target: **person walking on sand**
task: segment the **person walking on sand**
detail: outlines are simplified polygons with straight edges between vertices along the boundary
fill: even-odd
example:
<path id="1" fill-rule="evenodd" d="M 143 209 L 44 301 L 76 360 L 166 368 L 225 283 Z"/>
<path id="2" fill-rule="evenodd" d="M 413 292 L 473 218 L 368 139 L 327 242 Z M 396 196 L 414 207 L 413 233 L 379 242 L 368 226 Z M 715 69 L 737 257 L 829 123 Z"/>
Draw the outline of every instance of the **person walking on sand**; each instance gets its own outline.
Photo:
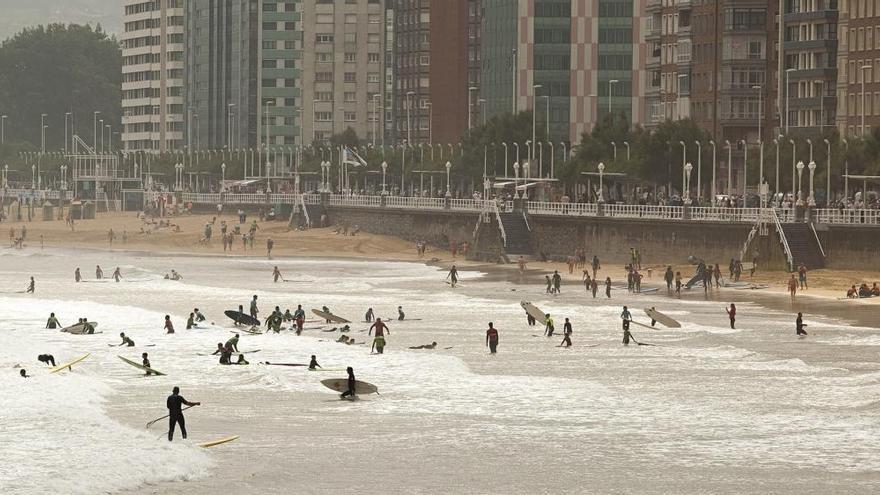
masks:
<path id="1" fill-rule="evenodd" d="M 560 347 L 564 347 L 568 348 L 572 346 L 571 337 L 573 332 L 572 325 L 569 320 L 569 318 L 565 318 L 564 326 L 563 329 L 563 333 L 564 337 L 562 343 L 561 341 Z"/>
<path id="2" fill-rule="evenodd" d="M 804 329 L 807 325 L 803 323 L 803 317 L 802 312 L 798 312 L 796 320 L 796 336 L 806 336 L 807 332 Z"/>
<path id="3" fill-rule="evenodd" d="M 284 280 L 282 275 L 278 267 L 279 266 L 275 266 L 273 270 L 273 277 L 274 283 L 276 283 L 280 280 Z"/>
<path id="4" fill-rule="evenodd" d="M 717 262 L 714 266 L 713 275 L 716 289 L 721 287 L 720 283 L 721 273 L 720 267 L 718 263 Z"/>
<path id="5" fill-rule="evenodd" d="M 595 279 L 597 275 L 597 271 L 601 268 L 600 264 L 599 259 L 595 254 L 594 256 L 591 263 L 592 273 L 593 278 Z"/>
<path id="6" fill-rule="evenodd" d="M 672 291 L 674 278 L 674 274 L 671 266 L 667 266 L 667 268 L 664 274 L 664 279 L 666 283 L 668 293 Z"/>
<path id="7" fill-rule="evenodd" d="M 554 321 L 549 312 L 546 316 L 544 323 L 545 323 L 545 330 L 544 334 L 548 337 L 552 337 L 553 333 L 554 333 L 555 327 Z"/>
<path id="8" fill-rule="evenodd" d="M 730 327 L 731 329 L 735 329 L 736 314 L 736 308 L 735 304 L 731 303 L 729 308 L 726 309 L 730 322 Z"/>
<path id="9" fill-rule="evenodd" d="M 200 402 L 190 402 L 180 395 L 179 387 L 175 386 L 171 394 L 166 401 L 166 406 L 169 411 L 169 421 L 168 440 L 172 442 L 174 433 L 175 427 L 179 425 L 183 440 L 187 438 L 187 434 L 185 426 L 185 419 L 182 410 L 182 404 L 191 407 L 202 405 Z"/>
<path id="10" fill-rule="evenodd" d="M 790 295 L 791 299 L 794 300 L 798 289 L 798 282 L 795 278 L 795 274 L 791 274 L 790 278 L 788 282 L 788 288 Z"/>
<path id="11" fill-rule="evenodd" d="M 490 350 L 490 354 L 496 354 L 499 337 L 497 329 L 494 327 L 492 322 L 489 322 L 488 327 L 489 327 L 486 332 L 486 344 Z"/>

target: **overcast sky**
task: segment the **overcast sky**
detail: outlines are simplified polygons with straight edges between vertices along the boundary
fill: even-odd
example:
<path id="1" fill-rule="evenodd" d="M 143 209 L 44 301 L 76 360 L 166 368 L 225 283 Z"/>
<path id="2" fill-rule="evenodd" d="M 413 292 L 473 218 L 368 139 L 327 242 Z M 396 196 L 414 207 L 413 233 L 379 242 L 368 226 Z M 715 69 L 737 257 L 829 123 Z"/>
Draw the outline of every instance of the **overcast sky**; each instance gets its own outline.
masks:
<path id="1" fill-rule="evenodd" d="M 121 31 L 122 4 L 121 0 L 0 0 L 0 39 L 5 39 L 26 27 L 57 22 L 70 23 L 78 23 L 101 24 L 104 30 L 114 34 Z"/>

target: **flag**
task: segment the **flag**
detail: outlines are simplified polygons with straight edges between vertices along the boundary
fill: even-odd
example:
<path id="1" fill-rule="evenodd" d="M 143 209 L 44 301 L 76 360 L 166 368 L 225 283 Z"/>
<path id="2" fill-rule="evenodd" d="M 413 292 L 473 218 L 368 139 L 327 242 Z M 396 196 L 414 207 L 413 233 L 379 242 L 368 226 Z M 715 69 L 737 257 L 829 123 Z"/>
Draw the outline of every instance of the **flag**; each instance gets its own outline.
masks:
<path id="1" fill-rule="evenodd" d="M 367 166 L 367 162 L 353 150 L 347 147 L 343 148 L 343 163 L 352 165 L 356 167 Z"/>

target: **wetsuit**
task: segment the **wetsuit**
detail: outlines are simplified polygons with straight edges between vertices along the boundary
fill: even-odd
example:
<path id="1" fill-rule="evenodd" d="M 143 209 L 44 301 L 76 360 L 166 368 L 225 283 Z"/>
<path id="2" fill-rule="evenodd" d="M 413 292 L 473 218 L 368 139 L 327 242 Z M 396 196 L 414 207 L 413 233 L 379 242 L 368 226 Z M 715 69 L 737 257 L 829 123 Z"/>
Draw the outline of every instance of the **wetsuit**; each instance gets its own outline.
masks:
<path id="1" fill-rule="evenodd" d="M 561 345 L 564 345 L 569 348 L 572 344 L 570 336 L 573 332 L 572 326 L 570 322 L 564 322 L 564 338 Z"/>
<path id="2" fill-rule="evenodd" d="M 630 322 L 632 318 L 631 314 L 628 309 L 625 309 L 621 314 L 623 329 L 623 330 L 628 331 L 630 326 Z"/>
<path id="3" fill-rule="evenodd" d="M 807 333 L 804 329 L 805 325 L 804 326 L 802 318 L 803 317 L 799 316 L 796 319 L 796 335 L 800 336 L 801 335 L 807 335 Z"/>
<path id="4" fill-rule="evenodd" d="M 308 369 L 311 370 L 315 370 L 315 369 L 320 367 L 320 366 L 315 358 L 312 358 L 309 364 L 309 365 Z"/>
<path id="5" fill-rule="evenodd" d="M 348 371 L 348 378 L 347 382 L 348 388 L 346 391 L 341 394 L 341 398 L 345 398 L 349 396 L 353 398 L 355 397 L 356 385 L 356 381 L 355 376 L 353 371 Z"/>
<path id="6" fill-rule="evenodd" d="M 38 361 L 43 362 L 54 367 L 56 366 L 56 363 L 54 359 L 54 356 L 49 354 L 42 354 L 38 356 Z"/>
<path id="7" fill-rule="evenodd" d="M 405 319 L 405 315 L 403 311 L 400 309 L 399 308 L 398 313 L 399 313 L 398 318 L 399 321 L 403 321 Z"/>
<path id="8" fill-rule="evenodd" d="M 187 438 L 187 434 L 185 426 L 185 419 L 182 413 L 182 404 L 190 406 L 194 405 L 178 394 L 176 393 L 171 395 L 167 399 L 166 404 L 169 411 L 169 423 L 168 440 L 172 441 L 175 428 L 176 425 L 179 425 L 183 440 Z"/>
<path id="9" fill-rule="evenodd" d="M 170 318 L 165 320 L 164 327 L 167 331 L 166 333 L 169 334 L 173 334 L 174 332 L 173 324 Z"/>
<path id="10" fill-rule="evenodd" d="M 258 311 L 257 303 L 256 299 L 251 300 L 250 309 L 250 314 L 253 318 L 257 319 Z"/>
<path id="11" fill-rule="evenodd" d="M 122 338 L 122 342 L 120 346 L 124 345 L 128 347 L 134 347 L 135 345 L 134 341 L 128 337 L 126 336 Z"/>
<path id="12" fill-rule="evenodd" d="M 486 332 L 486 336 L 487 344 L 490 350 L 491 355 L 497 353 L 497 347 L 499 338 L 497 329 L 493 328 L 489 328 Z"/>
<path id="13" fill-rule="evenodd" d="M 372 322 L 374 318 L 374 314 L 373 313 L 372 308 L 369 308 L 365 315 L 365 321 L 368 322 Z"/>
<path id="14" fill-rule="evenodd" d="M 202 313 L 198 311 L 195 311 L 195 320 L 198 322 L 205 321 L 206 319 Z"/>
<path id="15" fill-rule="evenodd" d="M 736 312 L 736 308 L 733 307 L 727 310 L 729 316 L 730 324 L 730 328 L 733 329 L 735 328 Z"/>

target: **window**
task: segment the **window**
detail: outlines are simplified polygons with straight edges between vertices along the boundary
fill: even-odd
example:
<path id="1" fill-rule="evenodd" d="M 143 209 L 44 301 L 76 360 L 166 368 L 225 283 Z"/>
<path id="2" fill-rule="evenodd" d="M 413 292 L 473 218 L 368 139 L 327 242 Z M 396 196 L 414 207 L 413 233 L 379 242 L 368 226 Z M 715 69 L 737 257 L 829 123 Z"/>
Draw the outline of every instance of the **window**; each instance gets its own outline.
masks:
<path id="1" fill-rule="evenodd" d="M 352 122 L 356 121 L 356 112 L 352 112 L 346 111 L 344 113 L 344 118 L 346 122 Z"/>
<path id="2" fill-rule="evenodd" d="M 358 22 L 357 19 L 357 15 L 355 14 L 345 14 L 344 20 L 346 24 L 355 24 Z"/>
<path id="3" fill-rule="evenodd" d="M 347 63 L 355 63 L 357 59 L 357 54 L 355 53 L 345 53 L 344 56 L 344 62 Z"/>
<path id="4" fill-rule="evenodd" d="M 328 122 L 332 120 L 332 112 L 315 112 L 314 116 L 315 114 L 314 120 L 317 122 Z"/>
<path id="5" fill-rule="evenodd" d="M 333 93 L 331 92 L 321 91 L 323 92 L 316 92 L 315 95 L 315 99 L 317 100 L 324 101 L 328 102 L 333 101 Z"/>
<path id="6" fill-rule="evenodd" d="M 332 82 L 333 80 L 333 73 L 331 72 L 317 72 L 315 75 L 315 81 L 318 82 Z"/>
<path id="7" fill-rule="evenodd" d="M 368 56 L 368 63 L 379 63 L 380 61 L 380 54 L 378 53 L 369 53 Z"/>
<path id="8" fill-rule="evenodd" d="M 325 53 L 318 52 L 320 53 L 316 53 L 316 61 L 322 63 L 329 63 L 333 61 L 332 57 L 332 53 L 328 53 L 324 52 Z"/>
<path id="9" fill-rule="evenodd" d="M 344 42 L 349 43 L 356 43 L 357 41 L 357 33 L 349 32 L 345 33 L 344 34 Z"/>
<path id="10" fill-rule="evenodd" d="M 344 101 L 347 102 L 356 102 L 357 100 L 356 96 L 356 92 L 345 92 L 344 95 Z"/>
<path id="11" fill-rule="evenodd" d="M 265 50 L 273 50 L 277 48 L 276 42 L 273 40 L 264 40 L 262 43 L 262 48 Z"/>
<path id="12" fill-rule="evenodd" d="M 273 31 L 277 30 L 278 24 L 275 22 L 263 22 L 262 25 L 262 29 L 265 31 Z"/>
<path id="13" fill-rule="evenodd" d="M 344 74 L 344 82 L 349 83 L 356 83 L 357 81 L 355 72 L 347 72 L 345 73 Z"/>
<path id="14" fill-rule="evenodd" d="M 371 72 L 372 73 L 368 73 L 368 83 L 379 83 L 380 81 L 380 75 L 379 73 Z"/>
<path id="15" fill-rule="evenodd" d="M 333 43 L 334 41 L 334 35 L 329 33 L 319 33 L 317 34 L 316 35 L 316 43 Z"/>

